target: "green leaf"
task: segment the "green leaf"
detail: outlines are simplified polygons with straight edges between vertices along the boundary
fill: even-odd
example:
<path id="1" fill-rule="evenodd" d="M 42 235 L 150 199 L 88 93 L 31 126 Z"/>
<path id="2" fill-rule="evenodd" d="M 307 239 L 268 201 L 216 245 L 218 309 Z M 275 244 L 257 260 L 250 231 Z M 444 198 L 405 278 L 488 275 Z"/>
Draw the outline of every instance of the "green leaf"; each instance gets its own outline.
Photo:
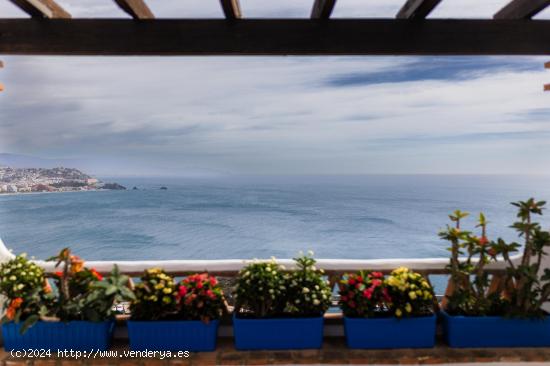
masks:
<path id="1" fill-rule="evenodd" d="M 20 329 L 20 334 L 22 335 L 32 326 L 40 319 L 38 315 L 34 314 L 30 316 L 23 322 L 23 323 Z"/>

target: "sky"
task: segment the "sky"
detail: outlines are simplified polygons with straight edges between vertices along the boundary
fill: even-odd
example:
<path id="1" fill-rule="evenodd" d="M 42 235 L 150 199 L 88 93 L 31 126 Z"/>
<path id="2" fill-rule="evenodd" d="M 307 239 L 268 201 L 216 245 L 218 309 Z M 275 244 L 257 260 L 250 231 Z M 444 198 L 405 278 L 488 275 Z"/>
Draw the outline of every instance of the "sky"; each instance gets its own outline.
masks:
<path id="1" fill-rule="evenodd" d="M 545 174 L 550 166 L 550 93 L 542 93 L 543 84 L 550 82 L 550 71 L 542 67 L 550 58 L 532 57 L 147 57 L 26 57 L 0 55 L 6 66 L 0 70 L 0 80 L 7 88 L 0 96 L 0 153 L 20 154 L 66 162 L 70 161 L 92 174 L 101 175 L 175 176 L 200 175 L 398 174 Z M 147 0 L 156 17 L 189 17 L 222 18 L 218 0 Z M 240 0 L 245 17 L 308 17 L 312 0 Z M 444 0 L 429 17 L 489 18 L 509 0 Z M 405 0 L 338 0 L 333 17 L 393 17 Z M 111 0 L 58 0 L 75 17 L 127 17 Z M 0 17 L 27 17 L 10 2 L 3 0 L 0 4 Z M 550 19 L 548 9 L 535 18 Z"/>

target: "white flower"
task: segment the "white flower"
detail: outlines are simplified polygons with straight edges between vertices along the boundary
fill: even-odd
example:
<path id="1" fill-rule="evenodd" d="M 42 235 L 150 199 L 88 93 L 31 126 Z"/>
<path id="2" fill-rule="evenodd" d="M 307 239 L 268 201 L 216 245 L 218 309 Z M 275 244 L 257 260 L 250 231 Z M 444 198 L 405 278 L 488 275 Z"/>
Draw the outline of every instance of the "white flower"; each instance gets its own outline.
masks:
<path id="1" fill-rule="evenodd" d="M 297 298 L 295 301 L 296 304 L 299 304 L 300 302 L 299 298 L 298 300 Z"/>
<path id="2" fill-rule="evenodd" d="M 318 290 L 320 289 L 318 285 L 315 285 L 315 289 Z"/>
<path id="3" fill-rule="evenodd" d="M 312 250 L 308 250 L 308 254 L 311 258 L 312 257 L 314 256 L 314 252 Z"/>
<path id="4" fill-rule="evenodd" d="M 16 276 L 13 275 L 9 277 L 10 282 L 11 281 L 15 281 L 17 279 Z"/>
<path id="5" fill-rule="evenodd" d="M 308 293 L 311 291 L 306 287 L 305 286 L 302 290 L 302 293 L 306 294 L 304 293 Z"/>
<path id="6" fill-rule="evenodd" d="M 319 305 L 320 303 L 321 302 L 317 299 L 316 298 L 313 302 L 314 305 Z"/>
<path id="7" fill-rule="evenodd" d="M 22 289 L 26 286 L 23 284 L 19 284 L 17 287 L 17 289 L 21 290 Z"/>
<path id="8" fill-rule="evenodd" d="M 273 294 L 275 292 L 273 291 L 275 290 L 271 289 L 270 288 L 269 293 Z"/>

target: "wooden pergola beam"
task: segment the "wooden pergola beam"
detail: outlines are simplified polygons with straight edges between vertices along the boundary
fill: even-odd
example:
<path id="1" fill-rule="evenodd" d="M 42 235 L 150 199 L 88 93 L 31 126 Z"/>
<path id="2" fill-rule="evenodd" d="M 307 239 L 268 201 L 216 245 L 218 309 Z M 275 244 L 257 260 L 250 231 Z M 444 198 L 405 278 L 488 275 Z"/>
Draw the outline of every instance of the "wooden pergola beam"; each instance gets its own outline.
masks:
<path id="1" fill-rule="evenodd" d="M 494 15 L 494 19 L 529 19 L 550 5 L 550 0 L 513 0 L 505 6 Z"/>
<path id="2" fill-rule="evenodd" d="M 425 19 L 442 0 L 408 0 L 399 11 L 396 16 L 396 18 L 401 19 Z"/>
<path id="3" fill-rule="evenodd" d="M 117 5 L 134 19 L 154 19 L 154 15 L 150 9 L 147 5 L 143 0 L 113 0 Z"/>
<path id="4" fill-rule="evenodd" d="M 43 18 L 51 18 L 49 19 L 59 18 L 64 19 L 71 18 L 71 15 L 53 0 L 9 0 L 24 11 L 32 17 Z"/>
<path id="5" fill-rule="evenodd" d="M 220 3 L 226 19 L 234 20 L 236 19 L 240 19 L 242 16 L 239 0 L 220 0 Z"/>
<path id="6" fill-rule="evenodd" d="M 277 19 L 228 21 L 223 19 L 156 19 L 141 23 L 130 19 L 78 19 L 70 20 L 0 19 L 0 54 L 39 55 L 249 55 L 550 55 L 550 20 L 505 20 L 501 21 L 485 20 L 466 20 L 428 19 L 421 22 L 390 19 L 334 19 L 324 22 L 302 19 Z"/>
<path id="7" fill-rule="evenodd" d="M 312 9 L 310 18 L 314 19 L 329 19 L 336 3 L 336 0 L 315 0 Z"/>

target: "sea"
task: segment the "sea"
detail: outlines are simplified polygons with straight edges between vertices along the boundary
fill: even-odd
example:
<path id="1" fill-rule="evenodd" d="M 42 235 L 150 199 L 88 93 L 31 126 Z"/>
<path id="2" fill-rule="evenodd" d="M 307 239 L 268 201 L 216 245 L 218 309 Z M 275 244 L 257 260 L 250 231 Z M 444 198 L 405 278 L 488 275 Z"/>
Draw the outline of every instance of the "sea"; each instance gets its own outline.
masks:
<path id="1" fill-rule="evenodd" d="M 448 214 L 457 209 L 468 211 L 472 215 L 464 221 L 464 228 L 475 230 L 476 216 L 483 211 L 490 222 L 488 231 L 490 238 L 502 237 L 508 240 L 517 240 L 516 234 L 508 227 L 515 219 L 515 209 L 509 202 L 530 198 L 550 199 L 550 176 L 499 176 L 407 175 L 372 176 L 291 176 L 180 178 L 102 178 L 103 181 L 115 181 L 127 187 L 126 191 L 101 191 L 6 195 L 0 196 L 0 237 L 15 253 L 24 252 L 37 258 L 49 257 L 64 247 L 71 247 L 73 252 L 88 260 L 113 260 L 256 258 L 292 258 L 302 251 L 313 250 L 317 258 L 409 258 L 448 257 L 448 243 L 438 238 L 438 233 L 449 223 Z M 550 227 L 550 215 L 542 218 L 543 226 Z"/>

